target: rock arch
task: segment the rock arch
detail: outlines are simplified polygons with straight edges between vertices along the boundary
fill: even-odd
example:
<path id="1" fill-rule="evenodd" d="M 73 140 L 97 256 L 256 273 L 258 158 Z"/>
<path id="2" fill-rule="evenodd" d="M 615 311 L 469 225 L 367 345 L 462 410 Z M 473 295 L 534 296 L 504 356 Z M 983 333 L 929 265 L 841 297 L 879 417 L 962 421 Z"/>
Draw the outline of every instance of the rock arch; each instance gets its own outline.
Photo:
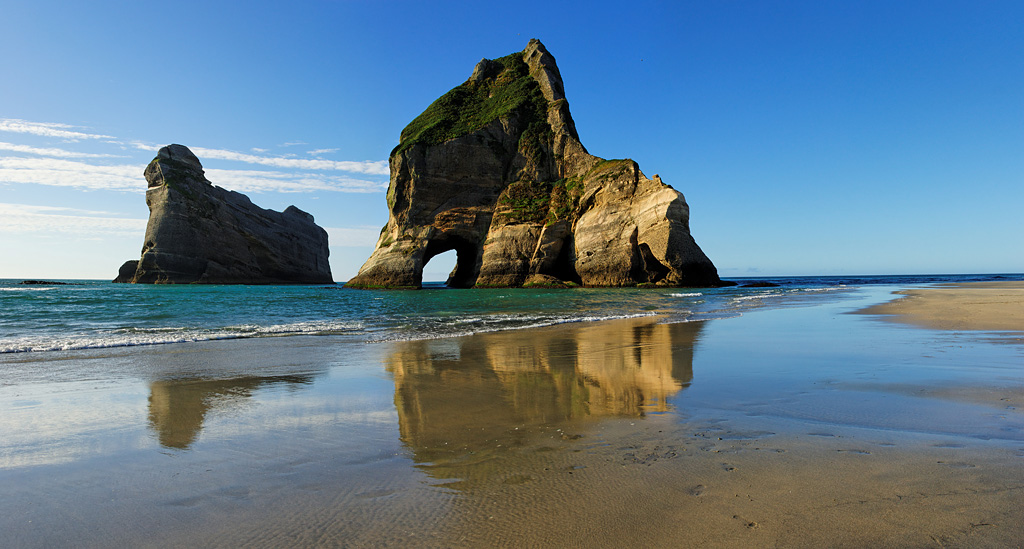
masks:
<path id="1" fill-rule="evenodd" d="M 387 197 L 390 217 L 371 256 L 347 286 L 358 288 L 421 288 L 424 263 L 438 254 L 455 248 L 459 260 L 448 281 L 452 287 L 593 286 L 722 286 L 715 267 L 689 233 L 689 208 L 683 196 L 655 175 L 649 180 L 631 159 L 607 160 L 590 155 L 579 140 L 555 60 L 539 41 L 531 40 L 525 50 L 498 59 L 481 61 L 468 80 L 438 99 L 404 129 L 389 161 L 391 176 Z"/>

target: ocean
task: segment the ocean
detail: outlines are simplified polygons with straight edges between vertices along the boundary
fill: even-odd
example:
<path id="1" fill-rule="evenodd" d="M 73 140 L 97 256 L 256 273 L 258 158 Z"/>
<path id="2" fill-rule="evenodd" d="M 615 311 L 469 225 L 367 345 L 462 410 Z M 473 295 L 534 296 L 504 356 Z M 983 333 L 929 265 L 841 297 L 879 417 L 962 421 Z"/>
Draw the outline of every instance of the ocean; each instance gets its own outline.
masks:
<path id="1" fill-rule="evenodd" d="M 138 346 L 215 340 L 315 335 L 355 342 L 422 340 L 571 323 L 661 315 L 665 322 L 682 322 L 739 316 L 747 309 L 794 305 L 808 299 L 841 299 L 862 286 L 914 286 L 940 283 L 1023 279 L 1024 274 L 999 275 L 947 275 L 736 278 L 737 286 L 711 289 L 681 288 L 585 288 L 566 290 L 509 289 L 446 289 L 442 283 L 427 283 L 420 291 L 383 291 L 346 289 L 341 286 L 135 285 L 83 280 L 59 280 L 66 284 L 24 284 L 18 279 L 0 280 L 0 354 Z"/>

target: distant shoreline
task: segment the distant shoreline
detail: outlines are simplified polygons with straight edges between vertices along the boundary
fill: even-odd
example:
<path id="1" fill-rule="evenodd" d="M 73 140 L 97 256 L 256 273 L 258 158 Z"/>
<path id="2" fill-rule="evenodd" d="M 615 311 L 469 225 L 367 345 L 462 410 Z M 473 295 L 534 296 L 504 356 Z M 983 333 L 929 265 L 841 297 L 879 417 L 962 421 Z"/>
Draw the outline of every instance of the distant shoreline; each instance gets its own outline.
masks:
<path id="1" fill-rule="evenodd" d="M 895 292 L 900 298 L 860 310 L 861 314 L 880 315 L 886 320 L 933 329 L 946 330 L 1024 332 L 1024 281 L 1000 281 L 945 284 L 931 288 L 906 290 Z"/>

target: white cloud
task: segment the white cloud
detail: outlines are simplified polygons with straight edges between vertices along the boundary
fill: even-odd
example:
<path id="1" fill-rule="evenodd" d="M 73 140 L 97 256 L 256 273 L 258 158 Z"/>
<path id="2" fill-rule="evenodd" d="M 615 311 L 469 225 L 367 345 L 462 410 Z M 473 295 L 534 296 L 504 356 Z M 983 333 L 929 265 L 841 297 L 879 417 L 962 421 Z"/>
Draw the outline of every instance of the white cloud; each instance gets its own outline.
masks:
<path id="1" fill-rule="evenodd" d="M 206 159 L 213 159 L 234 161 L 283 168 L 288 168 L 310 170 L 326 170 L 341 171 L 374 175 L 390 175 L 388 161 L 336 161 L 316 159 L 307 159 L 259 156 L 250 154 L 218 149 L 210 149 L 195 147 L 190 149 L 202 162 Z"/>
<path id="2" fill-rule="evenodd" d="M 373 247 L 377 241 L 381 231 L 380 227 L 375 227 L 361 226 L 363 227 L 345 228 L 329 227 L 325 229 L 328 233 L 330 247 Z"/>
<path id="3" fill-rule="evenodd" d="M 95 190 L 145 192 L 148 186 L 143 176 L 145 165 L 97 165 L 79 161 L 45 158 L 0 157 L 0 183 L 34 184 Z M 206 177 L 215 185 L 241 192 L 306 192 L 321 191 L 367 193 L 381 192 L 387 188 L 386 182 L 364 180 L 342 176 L 311 173 L 292 173 L 275 171 L 206 169 Z"/>
<path id="4" fill-rule="evenodd" d="M 143 192 L 147 187 L 143 174 L 146 165 L 98 165 L 69 160 L 45 158 L 0 157 L 0 183 L 38 184 L 52 186 L 81 188 L 95 190 L 109 190 Z"/>
<path id="5" fill-rule="evenodd" d="M 200 147 L 188 147 L 199 158 L 201 163 L 209 159 L 233 161 L 282 168 L 289 168 L 315 171 L 320 170 L 342 171 L 370 175 L 390 175 L 388 161 L 337 161 L 318 159 L 300 159 L 291 154 L 283 156 L 264 156 L 221 149 L 212 149 Z M 162 147 L 133 141 L 133 146 L 141 150 L 156 152 Z M 319 149 L 308 152 L 312 155 L 338 151 L 338 149 Z M 253 152 L 264 153 L 266 149 L 252 148 Z"/>
<path id="6" fill-rule="evenodd" d="M 83 237 L 99 235 L 124 234 L 137 235 L 144 234 L 148 220 L 98 216 L 94 214 L 110 214 L 77 209 L 4 203 L 0 203 L 0 233 L 26 234 L 31 233 L 68 233 Z"/>
<path id="7" fill-rule="evenodd" d="M 95 134 L 91 134 L 70 130 L 75 126 L 57 123 L 46 123 L 32 122 L 16 119 L 0 119 L 0 131 L 19 133 L 23 133 L 47 137 L 54 137 L 74 141 L 85 139 L 113 139 L 113 136 Z"/>
<path id="8" fill-rule="evenodd" d="M 56 206 L 48 206 L 20 204 L 0 203 L 0 211 L 7 212 L 12 211 L 12 208 L 29 213 L 42 213 L 65 212 L 71 212 L 77 214 L 84 214 L 90 216 L 110 216 L 111 212 L 91 210 L 86 210 L 82 209 Z"/>
<path id="9" fill-rule="evenodd" d="M 312 156 L 317 156 L 325 154 L 329 154 L 334 153 L 340 150 L 336 148 L 322 148 L 324 149 L 319 149 L 308 151 L 308 154 Z"/>
<path id="10" fill-rule="evenodd" d="M 241 192 L 301 192 L 324 191 L 365 193 L 380 192 L 387 189 L 387 183 L 363 180 L 340 176 L 334 176 L 319 174 L 299 174 L 269 171 L 249 170 L 225 170 L 211 169 L 206 171 L 207 178 L 216 185 Z"/>
<path id="11" fill-rule="evenodd" d="M 131 142 L 131 145 L 140 150 L 154 152 L 158 152 L 161 146 L 148 144 L 141 142 L 133 141 L 135 142 Z"/>
<path id="12" fill-rule="evenodd" d="M 32 154 L 62 158 L 111 158 L 118 157 L 117 155 L 107 154 L 86 153 L 54 148 L 41 148 L 24 145 L 12 144 L 13 143 L 0 142 L 0 150 L 15 152 Z"/>
<path id="13" fill-rule="evenodd" d="M 191 149 L 203 163 L 209 160 L 224 160 L 275 168 L 279 170 L 207 169 L 207 177 L 216 185 L 242 192 L 311 192 L 318 191 L 372 193 L 386 191 L 387 181 L 376 181 L 330 173 L 345 172 L 370 176 L 388 176 L 389 172 L 388 161 L 338 161 L 242 153 L 227 150 L 196 147 Z M 103 161 L 88 161 L 92 159 L 125 158 L 117 155 L 75 151 L 64 148 L 47 148 L 0 141 L 0 151 L 52 158 L 0 157 L 0 183 L 31 184 L 84 189 L 144 192 L 147 187 L 143 174 L 148 158 L 136 164 L 105 165 Z M 69 139 L 95 139 L 110 137 L 73 131 L 66 124 L 28 122 L 14 119 L 0 119 L 0 130 Z M 111 142 L 122 150 L 127 147 L 154 153 L 162 147 L 141 141 Z M 310 154 L 335 152 L 339 149 L 314 149 Z M 253 148 L 254 152 L 266 152 L 265 149 Z M 306 145 L 297 141 L 287 145 Z"/>

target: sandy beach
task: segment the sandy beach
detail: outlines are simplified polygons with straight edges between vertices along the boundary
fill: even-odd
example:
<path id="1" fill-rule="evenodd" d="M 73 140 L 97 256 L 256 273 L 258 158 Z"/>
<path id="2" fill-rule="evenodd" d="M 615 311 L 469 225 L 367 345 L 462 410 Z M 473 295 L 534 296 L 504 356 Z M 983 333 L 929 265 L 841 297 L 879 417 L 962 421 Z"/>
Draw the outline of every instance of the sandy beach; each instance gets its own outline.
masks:
<path id="1" fill-rule="evenodd" d="M 0 527 L 12 547 L 89 546 L 587 547 L 635 545 L 720 547 L 1013 546 L 1024 540 L 1024 377 L 1019 340 L 1000 345 L 973 333 L 900 328 L 873 315 L 849 314 L 890 298 L 887 290 L 854 293 L 788 307 L 749 311 L 739 318 L 667 324 L 654 317 L 478 334 L 466 337 L 367 344 L 324 337 L 270 338 L 0 357 L 3 443 L 0 447 Z M 995 294 L 999 303 L 1020 295 L 1020 284 L 916 290 L 896 304 L 904 315 L 919 303 L 957 297 L 959 315 L 979 319 Z"/>
<path id="2" fill-rule="evenodd" d="M 947 285 L 932 288 L 901 291 L 896 293 L 905 297 L 862 310 L 864 314 L 887 315 L 890 320 L 941 330 L 1006 331 L 1024 332 L 1024 281 L 984 282 Z"/>

